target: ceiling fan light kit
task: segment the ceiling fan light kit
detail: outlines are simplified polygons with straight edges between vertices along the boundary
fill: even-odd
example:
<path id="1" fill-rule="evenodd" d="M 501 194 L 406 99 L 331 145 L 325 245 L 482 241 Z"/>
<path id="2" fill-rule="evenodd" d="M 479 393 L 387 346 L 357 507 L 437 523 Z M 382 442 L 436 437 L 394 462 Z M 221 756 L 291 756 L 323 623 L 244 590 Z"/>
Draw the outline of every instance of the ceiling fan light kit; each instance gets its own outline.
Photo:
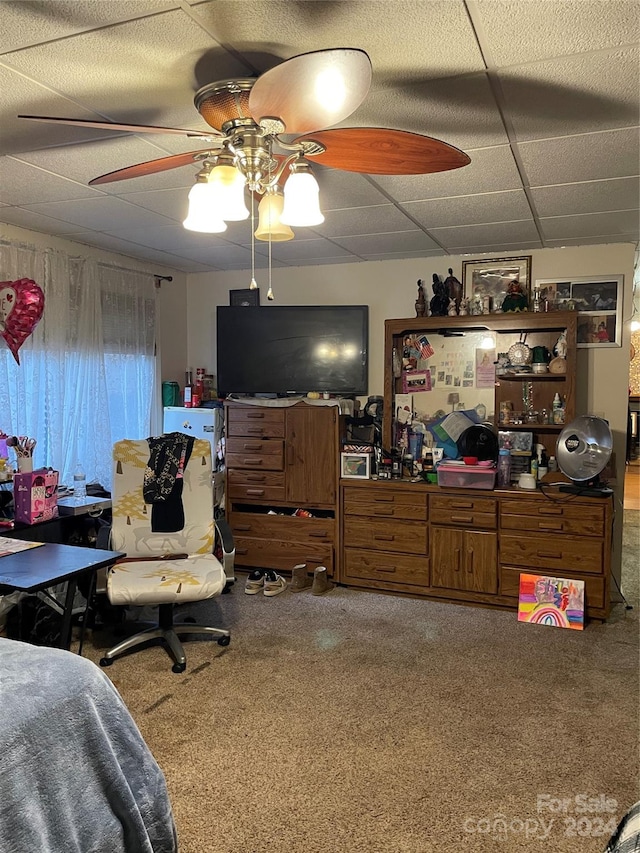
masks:
<path id="1" fill-rule="evenodd" d="M 292 239 L 294 235 L 289 226 L 315 226 L 325 221 L 319 204 L 319 187 L 306 158 L 313 157 L 323 166 L 359 173 L 385 175 L 417 175 L 465 167 L 471 160 L 464 152 L 439 140 L 411 131 L 366 127 L 329 128 L 349 117 L 365 99 L 371 83 L 371 62 L 365 51 L 355 48 L 336 48 L 302 54 L 287 60 L 258 77 L 221 80 L 202 87 L 195 93 L 194 104 L 211 131 L 192 131 L 173 128 L 39 116 L 19 116 L 31 120 L 140 133 L 177 133 L 209 141 L 210 148 L 166 157 L 113 171 L 89 181 L 90 186 L 154 174 L 188 164 L 201 164 L 195 183 L 189 193 L 189 206 L 184 228 L 209 233 L 220 233 L 226 230 L 225 222 L 245 220 L 249 214 L 244 199 L 245 190 L 262 196 L 257 234 L 252 229 L 252 270 L 254 266 L 253 238 L 274 242 Z"/>

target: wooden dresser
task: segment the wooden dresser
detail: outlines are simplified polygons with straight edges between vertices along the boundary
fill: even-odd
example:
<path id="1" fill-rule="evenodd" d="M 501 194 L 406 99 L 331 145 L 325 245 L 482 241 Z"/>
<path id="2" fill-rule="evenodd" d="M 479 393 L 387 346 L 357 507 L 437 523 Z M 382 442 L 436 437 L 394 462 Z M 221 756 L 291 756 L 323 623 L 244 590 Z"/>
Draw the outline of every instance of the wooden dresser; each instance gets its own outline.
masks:
<path id="1" fill-rule="evenodd" d="M 227 516 L 236 543 L 236 566 L 270 568 L 287 573 L 298 563 L 306 563 L 310 571 L 322 564 L 332 576 L 336 565 L 339 439 L 340 420 L 337 406 L 312 406 L 303 402 L 290 406 L 266 406 L 238 403 L 226 403 L 226 494 Z"/>
<path id="2" fill-rule="evenodd" d="M 341 481 L 342 555 L 340 579 L 347 586 L 390 591 L 461 603 L 472 603 L 517 609 L 520 572 L 538 573 L 585 580 L 587 615 L 595 619 L 606 619 L 609 612 L 609 587 L 613 514 L 612 499 L 580 498 L 551 487 L 525 494 L 517 489 L 492 491 L 451 489 L 406 481 Z"/>

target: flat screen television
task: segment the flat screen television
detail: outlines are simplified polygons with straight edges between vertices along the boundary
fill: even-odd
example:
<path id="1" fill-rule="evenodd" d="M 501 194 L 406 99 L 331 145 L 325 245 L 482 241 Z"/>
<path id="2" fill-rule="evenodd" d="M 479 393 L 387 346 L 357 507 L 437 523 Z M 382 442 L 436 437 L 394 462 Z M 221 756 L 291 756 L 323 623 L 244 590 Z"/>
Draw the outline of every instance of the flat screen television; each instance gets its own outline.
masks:
<path id="1" fill-rule="evenodd" d="M 218 306 L 217 311 L 217 386 L 219 396 L 258 394 L 293 395 L 327 391 L 334 394 L 364 396 L 368 388 L 368 306 L 362 305 L 334 306 Z"/>

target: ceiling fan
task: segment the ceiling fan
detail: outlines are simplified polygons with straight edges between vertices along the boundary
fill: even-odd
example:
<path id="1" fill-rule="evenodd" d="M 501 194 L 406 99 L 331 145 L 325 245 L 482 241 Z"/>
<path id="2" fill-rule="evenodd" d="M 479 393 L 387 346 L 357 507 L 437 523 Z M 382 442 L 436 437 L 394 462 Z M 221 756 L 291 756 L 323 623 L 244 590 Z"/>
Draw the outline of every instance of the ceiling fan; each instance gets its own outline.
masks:
<path id="1" fill-rule="evenodd" d="M 253 197 L 262 195 L 256 238 L 271 242 L 294 238 L 290 225 L 318 225 L 324 220 L 318 201 L 318 188 L 307 158 L 334 169 L 368 174 L 395 175 L 424 174 L 461 168 L 471 161 L 462 151 L 442 141 L 410 131 L 373 127 L 331 128 L 351 115 L 363 101 L 370 87 L 372 70 L 368 53 L 356 48 L 336 48 L 301 54 L 281 63 L 258 77 L 226 79 L 203 86 L 195 93 L 194 105 L 211 130 L 203 131 L 44 116 L 18 116 L 28 120 L 140 133 L 171 133 L 208 141 L 205 148 L 129 166 L 94 178 L 88 184 L 92 186 L 149 175 L 193 163 L 203 163 L 189 197 L 189 210 L 184 226 L 196 230 L 216 233 L 226 230 L 226 221 L 245 219 L 250 214 L 244 202 L 245 186 Z"/>

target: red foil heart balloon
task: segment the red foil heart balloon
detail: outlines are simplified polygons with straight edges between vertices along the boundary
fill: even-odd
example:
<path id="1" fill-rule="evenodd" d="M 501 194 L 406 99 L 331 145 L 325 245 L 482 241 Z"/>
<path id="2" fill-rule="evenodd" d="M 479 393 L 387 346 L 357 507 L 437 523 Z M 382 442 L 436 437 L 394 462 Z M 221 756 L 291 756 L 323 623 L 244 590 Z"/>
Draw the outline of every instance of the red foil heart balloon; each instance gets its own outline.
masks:
<path id="1" fill-rule="evenodd" d="M 24 278 L 13 282 L 9 281 L 0 282 L 0 334 L 5 340 L 17 363 L 20 364 L 18 351 L 26 339 L 33 331 L 42 316 L 44 305 L 44 293 L 37 283 L 30 279 Z"/>

